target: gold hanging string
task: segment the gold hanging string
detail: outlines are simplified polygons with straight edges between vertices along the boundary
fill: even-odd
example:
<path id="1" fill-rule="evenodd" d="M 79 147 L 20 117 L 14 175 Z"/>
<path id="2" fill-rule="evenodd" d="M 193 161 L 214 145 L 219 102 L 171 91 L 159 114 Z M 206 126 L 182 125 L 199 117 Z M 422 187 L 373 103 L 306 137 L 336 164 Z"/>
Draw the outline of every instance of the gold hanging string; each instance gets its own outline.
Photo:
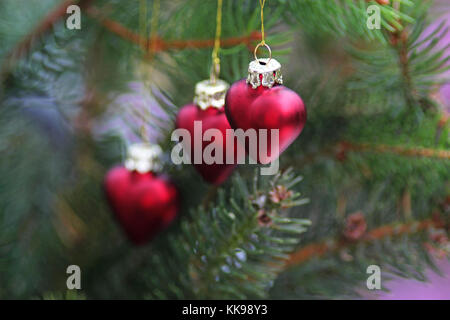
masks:
<path id="1" fill-rule="evenodd" d="M 140 45 L 145 51 L 149 51 L 150 55 L 156 50 L 154 50 L 157 45 L 157 34 L 159 22 L 160 0 L 154 0 L 153 3 L 152 12 L 150 20 L 150 25 L 147 17 L 148 15 L 148 10 L 147 6 L 148 0 L 140 0 L 139 21 L 140 40 L 141 39 Z M 149 32 L 149 24 L 150 26 L 150 35 Z"/>
<path id="2" fill-rule="evenodd" d="M 264 23 L 264 8 L 266 0 L 259 0 L 261 9 L 261 33 L 262 39 L 260 43 L 261 45 L 265 45 L 265 40 Z"/>
<path id="3" fill-rule="evenodd" d="M 141 42 L 140 44 L 142 48 L 146 48 L 147 44 L 147 0 L 140 0 L 139 17 L 139 30 L 141 37 Z"/>
<path id="4" fill-rule="evenodd" d="M 140 128 L 139 133 L 143 142 L 145 143 L 149 143 L 150 141 L 149 142 L 148 132 L 146 127 L 145 124 L 142 124 Z"/>
<path id="5" fill-rule="evenodd" d="M 155 50 L 154 49 L 156 45 L 156 40 L 159 22 L 160 1 L 161 0 L 154 0 L 153 5 L 151 21 L 150 43 L 150 48 L 151 54 L 153 54 Z"/>
<path id="6" fill-rule="evenodd" d="M 254 54 L 254 58 L 261 63 L 258 58 L 257 56 L 257 52 L 260 47 L 263 46 L 268 50 L 269 54 L 269 58 L 267 62 L 268 63 L 272 58 L 272 54 L 271 49 L 267 44 L 265 41 L 264 19 L 264 8 L 266 0 L 259 0 L 261 12 L 261 40 L 259 44 L 255 47 Z"/>
<path id="7" fill-rule="evenodd" d="M 212 66 L 210 75 L 210 79 L 211 83 L 215 84 L 217 79 L 218 79 L 220 72 L 220 60 L 219 55 L 220 45 L 220 41 L 222 29 L 222 6 L 223 0 L 218 0 L 217 5 L 216 27 L 216 31 L 213 51 L 212 54 Z"/>
<path id="8" fill-rule="evenodd" d="M 140 0 L 139 25 L 140 30 L 141 46 L 145 51 L 149 53 L 151 57 L 155 50 L 156 40 L 158 30 L 159 20 L 160 4 L 160 0 L 154 0 L 151 14 L 150 23 L 148 17 L 148 10 L 147 6 L 148 0 Z M 148 133 L 147 124 L 150 120 L 151 114 L 149 113 L 139 114 L 142 120 L 142 124 L 139 129 L 139 134 L 143 142 L 149 143 L 149 138 Z M 140 74 L 143 78 L 142 83 L 148 88 L 148 84 L 144 75 L 145 74 Z M 150 24 L 150 30 L 148 29 Z"/>
<path id="9" fill-rule="evenodd" d="M 147 36 L 147 0 L 139 0 L 140 5 L 139 8 L 139 27 L 140 41 L 140 45 L 142 49 L 146 48 L 148 43 Z M 139 129 L 139 135 L 141 138 L 143 142 L 147 142 L 147 137 L 145 123 L 146 125 L 144 118 Z"/>

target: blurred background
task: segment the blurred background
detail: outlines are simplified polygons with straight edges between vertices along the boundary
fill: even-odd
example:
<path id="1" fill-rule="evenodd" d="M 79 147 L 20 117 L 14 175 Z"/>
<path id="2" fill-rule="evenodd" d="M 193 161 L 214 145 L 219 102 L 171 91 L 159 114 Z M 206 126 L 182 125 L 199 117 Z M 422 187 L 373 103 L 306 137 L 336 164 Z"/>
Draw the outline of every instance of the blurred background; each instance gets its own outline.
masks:
<path id="1" fill-rule="evenodd" d="M 280 158 L 282 175 L 262 178 L 252 165 L 238 166 L 226 182 L 218 187 L 206 183 L 191 165 L 174 165 L 168 157 L 174 144 L 170 138 L 178 110 L 193 101 L 195 84 L 210 77 L 218 4 L 217 0 L 78 0 L 0 0 L 0 299 L 177 299 L 181 298 L 226 299 L 264 298 L 279 299 L 450 299 L 449 226 L 450 191 L 450 153 L 448 119 L 450 108 L 450 3 L 446 0 L 380 1 L 326 0 L 267 0 L 264 9 L 266 40 L 283 69 L 284 85 L 301 95 L 309 115 L 302 133 Z M 181 200 L 177 220 L 142 246 L 134 245 L 109 205 L 103 186 L 105 176 L 113 167 L 124 162 L 129 145 L 144 141 L 163 147 L 162 170 L 178 188 Z M 245 77 L 255 47 L 261 39 L 259 0 L 223 0 L 220 77 L 231 84 Z M 79 265 L 82 271 L 82 290 L 67 290 L 68 265 Z M 382 290 L 369 290 L 366 285 L 369 265 L 381 266 Z M 367 8 L 372 5 L 380 7 L 380 29 L 369 29 Z M 80 8 L 80 28 L 69 28 L 76 11 L 66 11 L 73 3 Z"/>

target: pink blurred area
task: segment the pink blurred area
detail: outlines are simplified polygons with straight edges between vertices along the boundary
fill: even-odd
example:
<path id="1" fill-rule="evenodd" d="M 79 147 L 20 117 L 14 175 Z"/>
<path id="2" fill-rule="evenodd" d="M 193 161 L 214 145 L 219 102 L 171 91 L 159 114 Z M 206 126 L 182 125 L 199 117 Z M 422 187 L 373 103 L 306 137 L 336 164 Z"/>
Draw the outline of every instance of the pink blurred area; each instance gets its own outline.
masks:
<path id="1" fill-rule="evenodd" d="M 442 277 L 430 269 L 427 270 L 426 274 L 428 281 L 424 282 L 396 277 L 392 280 L 381 285 L 387 288 L 389 292 L 374 290 L 363 289 L 360 292 L 364 299 L 385 300 L 450 300 L 450 261 L 444 258 L 435 261 L 444 276 Z"/>

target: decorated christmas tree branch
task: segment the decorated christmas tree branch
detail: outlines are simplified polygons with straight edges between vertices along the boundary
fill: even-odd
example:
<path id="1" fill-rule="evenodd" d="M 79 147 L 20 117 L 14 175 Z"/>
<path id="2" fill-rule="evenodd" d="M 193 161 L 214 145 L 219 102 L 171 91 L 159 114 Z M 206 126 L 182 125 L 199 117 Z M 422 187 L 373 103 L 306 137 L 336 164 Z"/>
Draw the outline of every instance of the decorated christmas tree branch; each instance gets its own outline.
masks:
<path id="1" fill-rule="evenodd" d="M 170 2 L 171 11 L 162 13 L 159 26 L 137 30 L 137 17 L 149 18 L 139 8 L 138 1 L 104 0 L 88 6 L 94 0 L 66 1 L 44 0 L 22 7 L 26 0 L 2 0 L 0 6 L 0 36 L 8 40 L 1 57 L 13 48 L 10 58 L 17 63 L 6 84 L 0 119 L 6 155 L 1 158 L 0 233 L 0 296 L 8 298 L 41 296 L 62 299 L 71 295 L 45 295 L 65 288 L 65 269 L 70 263 L 80 264 L 83 276 L 83 291 L 87 298 L 265 298 L 273 282 L 281 283 L 278 298 L 288 298 L 291 291 L 316 294 L 324 298 L 340 298 L 366 276 L 365 268 L 374 261 L 418 274 L 427 265 L 427 241 L 436 246 L 435 231 L 448 235 L 447 200 L 440 217 L 431 218 L 435 202 L 448 193 L 447 116 L 438 121 L 436 114 L 418 112 L 422 119 L 393 117 L 408 106 L 426 106 L 431 91 L 439 85 L 436 75 L 442 74 L 446 58 L 434 44 L 446 32 L 443 26 L 422 40 L 423 20 L 413 26 L 406 23 L 425 14 L 420 1 L 401 0 L 402 10 L 391 5 L 400 1 L 310 0 L 266 1 L 266 30 L 275 25 L 282 27 L 271 31 L 270 44 L 278 47 L 299 30 L 298 25 L 288 26 L 285 17 L 296 16 L 302 30 L 310 32 L 299 47 L 306 48 L 287 65 L 293 71 L 302 63 L 298 87 L 310 111 L 310 121 L 299 140 L 285 151 L 285 161 L 300 168 L 307 183 L 295 188 L 298 179 L 291 173 L 261 178 L 250 174 L 245 166 L 225 188 L 214 186 L 208 190 L 187 166 L 166 166 L 182 196 L 177 217 L 162 211 L 155 215 L 156 200 L 175 205 L 175 197 L 156 196 L 150 188 L 144 202 L 125 195 L 116 180 L 108 184 L 114 191 L 115 215 L 108 209 L 101 185 L 106 171 L 120 162 L 125 142 L 130 142 L 128 134 L 121 132 L 129 109 L 143 109 L 135 114 L 157 113 L 158 104 L 168 116 L 167 125 L 156 125 L 145 134 L 151 139 L 172 128 L 175 113 L 192 95 L 193 81 L 203 80 L 217 59 L 222 59 L 222 79 L 235 81 L 247 72 L 248 49 L 263 37 L 261 32 L 252 32 L 260 25 L 258 1 L 224 1 L 223 38 L 210 39 L 215 1 L 194 0 Z M 356 64 L 350 68 L 353 75 L 367 71 L 356 84 L 361 91 L 347 94 L 348 79 L 337 78 L 319 95 L 309 73 L 317 68 L 319 81 L 334 73 L 322 59 L 329 45 L 343 49 L 342 43 L 330 42 L 321 32 L 353 39 L 382 39 L 357 45 L 367 69 Z M 131 89 L 138 77 L 143 83 L 151 79 L 168 92 L 173 106 L 153 101 L 147 89 L 137 92 Z M 83 30 L 75 33 L 64 29 L 65 8 L 71 3 L 83 4 Z M 381 6 L 381 31 L 366 28 L 367 8 L 375 3 Z M 141 187 L 164 181 L 156 174 L 127 186 L 127 195 L 143 194 Z M 156 57 L 150 74 L 135 64 L 144 52 L 170 53 Z M 265 79 L 250 75 L 248 82 L 257 85 L 263 79 L 267 87 L 254 90 L 277 93 L 281 84 L 272 85 L 270 72 Z M 161 217 L 174 223 L 152 230 L 143 228 L 145 222 Z M 300 188 L 312 198 L 311 205 L 294 209 L 307 201 L 296 192 Z M 129 168 L 121 178 L 139 177 L 127 161 Z M 211 56 L 209 50 L 217 43 L 226 48 Z M 129 225 L 125 219 L 130 212 L 141 217 Z M 136 230 L 151 234 L 152 240 L 137 238 Z M 30 34 L 30 16 L 41 20 Z M 275 112 L 274 104 L 280 101 L 278 93 L 266 108 Z M 126 237 L 132 237 L 145 247 L 137 248 Z M 136 130 L 142 121 L 125 121 Z M 297 146 L 316 153 L 299 152 Z M 236 124 L 244 116 L 235 113 Z M 151 118 L 141 117 L 151 126 Z M 237 107 L 245 104 L 235 100 Z"/>
<path id="2" fill-rule="evenodd" d="M 44 18 L 33 31 L 26 36 L 6 57 L 3 62 L 1 68 L 1 80 L 10 71 L 15 61 L 30 51 L 36 39 L 43 36 L 50 31 L 52 27 L 64 17 L 66 16 L 67 7 L 73 4 L 77 4 L 92 18 L 99 21 L 102 26 L 107 30 L 132 43 L 139 46 L 144 50 L 148 52 L 162 52 L 170 50 L 180 50 L 194 48 L 198 49 L 205 48 L 210 48 L 214 46 L 214 39 L 165 40 L 156 35 L 147 39 L 117 22 L 111 19 L 106 18 L 100 13 L 99 9 L 91 6 L 94 0 L 66 0 L 48 14 Z M 236 37 L 227 38 L 222 40 L 222 47 L 231 47 L 244 44 L 251 50 L 254 43 L 260 39 L 261 35 L 259 31 L 253 31 L 250 34 Z"/>

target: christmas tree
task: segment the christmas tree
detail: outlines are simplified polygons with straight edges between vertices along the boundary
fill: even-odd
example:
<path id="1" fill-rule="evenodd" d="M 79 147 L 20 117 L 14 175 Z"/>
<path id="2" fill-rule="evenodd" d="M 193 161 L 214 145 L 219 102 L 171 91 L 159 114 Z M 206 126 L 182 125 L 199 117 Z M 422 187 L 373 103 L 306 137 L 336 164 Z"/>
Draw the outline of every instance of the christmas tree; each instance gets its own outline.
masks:
<path id="1" fill-rule="evenodd" d="M 447 1 L 409 0 L 171 0 L 2 0 L 0 6 L 0 299 L 61 299 L 320 299 L 357 298 L 373 267 L 382 270 L 382 289 L 389 274 L 426 281 L 425 269 L 441 272 L 435 261 L 449 258 L 450 153 L 448 123 L 450 70 L 450 7 Z M 172 160 L 177 140 L 172 137 L 175 129 L 191 130 L 196 119 L 208 130 L 280 128 L 280 151 L 265 161 L 259 158 L 231 164 L 177 164 Z M 206 91 L 225 83 L 212 99 L 221 102 L 216 109 L 194 92 L 197 84 L 206 79 Z M 250 61 L 269 73 L 247 78 Z M 261 174 L 272 161 L 280 161 L 277 172 Z M 215 152 L 231 150 L 224 141 Z M 72 276 L 81 273 L 81 283 Z M 267 58 L 267 44 L 272 58 Z"/>

